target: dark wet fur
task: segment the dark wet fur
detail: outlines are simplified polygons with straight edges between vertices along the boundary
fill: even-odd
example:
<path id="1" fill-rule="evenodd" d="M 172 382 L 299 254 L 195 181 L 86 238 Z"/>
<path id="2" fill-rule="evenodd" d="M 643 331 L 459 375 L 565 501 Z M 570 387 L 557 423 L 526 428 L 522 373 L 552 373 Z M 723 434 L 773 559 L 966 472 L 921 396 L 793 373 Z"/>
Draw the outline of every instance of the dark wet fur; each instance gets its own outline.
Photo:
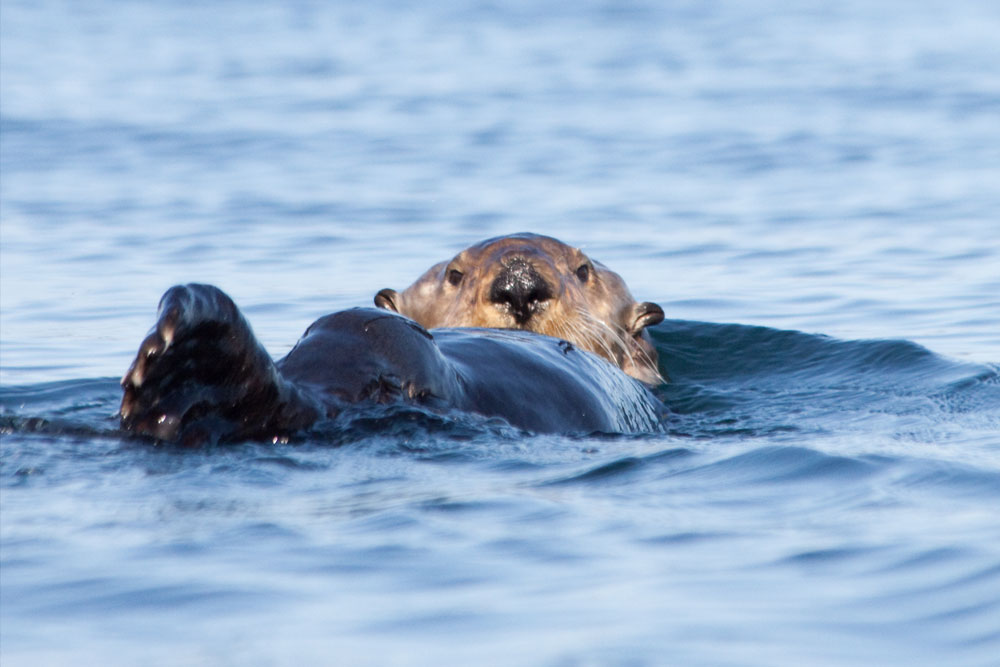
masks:
<path id="1" fill-rule="evenodd" d="M 502 419 L 516 427 L 531 431 L 576 433 L 656 431 L 660 424 L 662 405 L 645 388 L 610 365 L 547 337 L 525 332 L 478 332 L 471 330 L 439 330 L 436 337 L 411 320 L 382 310 L 357 308 L 328 315 L 314 323 L 288 355 L 274 363 L 230 298 L 213 286 L 195 284 L 171 288 L 162 298 L 156 326 L 141 344 L 135 360 L 122 381 L 121 426 L 127 431 L 156 439 L 193 445 L 224 440 L 283 439 L 324 419 L 338 416 L 348 405 L 411 404 L 437 413 L 464 412 Z"/>

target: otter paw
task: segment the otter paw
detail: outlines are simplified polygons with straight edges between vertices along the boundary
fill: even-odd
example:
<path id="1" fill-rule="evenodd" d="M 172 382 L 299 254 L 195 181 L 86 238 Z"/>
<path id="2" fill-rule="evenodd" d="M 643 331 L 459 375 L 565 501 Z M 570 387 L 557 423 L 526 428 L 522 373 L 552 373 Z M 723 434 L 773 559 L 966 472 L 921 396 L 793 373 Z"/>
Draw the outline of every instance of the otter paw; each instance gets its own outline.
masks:
<path id="1" fill-rule="evenodd" d="M 239 421 L 240 405 L 252 393 L 258 394 L 271 378 L 267 371 L 270 361 L 259 347 L 244 320 L 230 299 L 216 288 L 201 284 L 171 288 L 162 298 L 156 325 L 142 342 L 135 358 L 121 382 L 124 392 L 120 409 L 121 422 L 124 429 L 161 440 L 196 443 L 236 429 L 233 418 Z"/>

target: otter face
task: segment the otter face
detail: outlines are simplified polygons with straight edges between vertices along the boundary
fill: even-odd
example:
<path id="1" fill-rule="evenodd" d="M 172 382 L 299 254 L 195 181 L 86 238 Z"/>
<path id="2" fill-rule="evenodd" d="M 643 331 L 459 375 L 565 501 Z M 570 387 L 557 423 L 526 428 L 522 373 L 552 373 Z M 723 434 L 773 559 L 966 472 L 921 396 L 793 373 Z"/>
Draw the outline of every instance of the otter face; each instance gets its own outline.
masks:
<path id="1" fill-rule="evenodd" d="M 648 384 L 658 384 L 664 381 L 657 368 L 657 354 L 645 328 L 663 321 L 663 310 L 651 302 L 636 303 L 620 276 L 589 258 L 581 251 L 550 237 L 524 233 L 486 240 L 461 252 L 451 260 L 435 265 L 402 293 L 383 288 L 375 297 L 375 305 L 409 317 L 428 329 L 440 327 L 482 327 L 526 330 L 564 339 L 617 365 L 628 374 Z"/>

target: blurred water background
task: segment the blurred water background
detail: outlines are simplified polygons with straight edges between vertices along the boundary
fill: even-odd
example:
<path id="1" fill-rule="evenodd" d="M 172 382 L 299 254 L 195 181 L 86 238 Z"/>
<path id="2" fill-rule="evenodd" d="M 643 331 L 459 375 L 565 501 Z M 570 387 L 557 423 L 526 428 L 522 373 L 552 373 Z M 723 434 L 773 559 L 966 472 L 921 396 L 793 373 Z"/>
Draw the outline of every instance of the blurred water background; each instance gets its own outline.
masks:
<path id="1" fill-rule="evenodd" d="M 4 664 L 529 664 L 548 665 L 999 664 L 1000 632 L 1000 4 L 978 1 L 708 2 L 209 2 L 1 0 L 0 25 L 0 651 Z M 276 447 L 253 444 L 189 453 L 122 439 L 114 432 L 119 378 L 151 323 L 161 292 L 176 282 L 212 282 L 233 296 L 275 357 L 283 355 L 315 317 L 370 302 L 379 287 L 403 288 L 430 265 L 482 238 L 518 231 L 547 233 L 579 246 L 623 275 L 639 299 L 660 302 L 669 319 L 653 333 L 672 384 L 659 391 L 674 413 L 665 435 L 631 438 L 516 437 L 395 423 Z"/>

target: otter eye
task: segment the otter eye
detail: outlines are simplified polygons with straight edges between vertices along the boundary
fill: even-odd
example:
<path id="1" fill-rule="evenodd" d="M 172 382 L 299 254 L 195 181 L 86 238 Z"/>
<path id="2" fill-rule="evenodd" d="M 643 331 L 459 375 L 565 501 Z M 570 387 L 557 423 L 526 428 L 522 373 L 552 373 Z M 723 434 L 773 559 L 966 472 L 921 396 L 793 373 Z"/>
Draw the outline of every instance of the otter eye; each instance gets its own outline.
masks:
<path id="1" fill-rule="evenodd" d="M 588 264 L 583 264 L 576 270 L 576 274 L 578 278 L 581 282 L 587 282 L 589 278 L 590 274 L 590 268 Z"/>
<path id="2" fill-rule="evenodd" d="M 447 279 L 450 284 L 454 286 L 458 286 L 461 282 L 464 276 L 462 272 L 455 269 L 452 269 L 448 272 Z"/>

